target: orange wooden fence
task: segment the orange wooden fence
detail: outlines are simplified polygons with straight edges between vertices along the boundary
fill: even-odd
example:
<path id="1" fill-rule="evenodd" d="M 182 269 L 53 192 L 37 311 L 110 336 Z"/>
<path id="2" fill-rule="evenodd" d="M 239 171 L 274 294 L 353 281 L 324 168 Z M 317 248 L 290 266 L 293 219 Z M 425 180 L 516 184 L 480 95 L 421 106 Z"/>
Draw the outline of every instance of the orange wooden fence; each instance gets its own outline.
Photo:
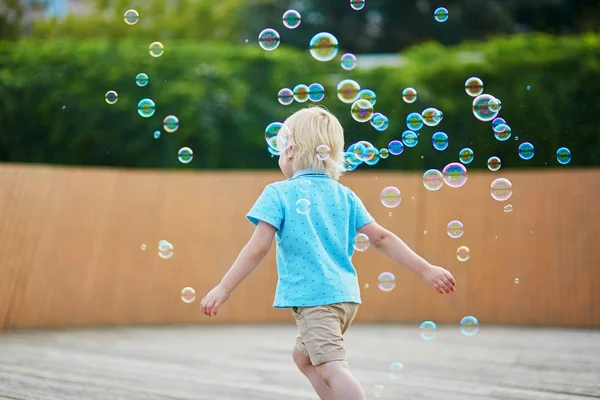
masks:
<path id="1" fill-rule="evenodd" d="M 290 312 L 271 308 L 276 280 L 275 258 L 272 252 L 252 276 L 240 286 L 215 320 L 200 315 L 198 303 L 202 295 L 220 280 L 254 229 L 244 216 L 266 184 L 283 177 L 275 172 L 175 172 L 72 168 L 6 164 L 0 166 L 0 325 L 2 329 L 134 324 L 253 322 L 290 321 Z M 431 262 L 449 268 L 458 280 L 458 291 L 451 296 L 439 296 L 413 274 L 392 263 L 372 248 L 354 256 L 364 298 L 357 322 L 410 322 L 430 319 L 440 323 L 455 323 L 468 314 L 488 323 L 599 327 L 600 319 L 600 170 L 480 171 L 469 175 L 467 184 L 458 190 L 446 187 L 435 193 L 424 189 L 421 173 L 353 172 L 341 181 L 354 190 L 379 222 L 396 233 Z M 490 198 L 489 184 L 498 175 L 512 180 L 514 193 L 510 200 L 502 204 Z M 391 211 L 378 202 L 381 189 L 390 185 L 397 186 L 403 193 L 402 203 Z M 377 276 L 386 270 L 396 273 L 397 287 L 387 294 L 377 289 Z M 446 234 L 446 224 L 455 218 L 464 222 L 465 234 L 454 240 Z M 175 254 L 169 261 L 159 258 L 156 248 L 162 238 L 174 244 Z M 195 303 L 185 305 L 178 296 L 184 286 L 194 287 L 199 297 Z M 472 257 L 466 262 L 458 262 L 455 251 L 461 244 L 470 247 Z M 505 203 L 515 206 L 510 214 L 503 211 Z"/>

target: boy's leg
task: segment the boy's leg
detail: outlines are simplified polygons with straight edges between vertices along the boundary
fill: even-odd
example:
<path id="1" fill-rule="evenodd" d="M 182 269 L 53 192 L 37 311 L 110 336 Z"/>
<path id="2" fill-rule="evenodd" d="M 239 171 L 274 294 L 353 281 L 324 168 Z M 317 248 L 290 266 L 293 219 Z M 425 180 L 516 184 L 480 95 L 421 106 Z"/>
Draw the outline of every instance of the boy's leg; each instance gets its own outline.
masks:
<path id="1" fill-rule="evenodd" d="M 333 393 L 333 400 L 366 400 L 366 395 L 360 384 L 351 373 L 347 361 L 330 361 L 313 368 L 315 368 L 322 379 L 327 385 Z"/>
<path id="2" fill-rule="evenodd" d="M 321 377 L 317 370 L 312 364 L 309 358 L 306 356 L 295 347 L 294 346 L 293 354 L 293 358 L 300 371 L 308 378 L 312 386 L 321 400 L 335 400 L 332 389 L 329 387 Z"/>

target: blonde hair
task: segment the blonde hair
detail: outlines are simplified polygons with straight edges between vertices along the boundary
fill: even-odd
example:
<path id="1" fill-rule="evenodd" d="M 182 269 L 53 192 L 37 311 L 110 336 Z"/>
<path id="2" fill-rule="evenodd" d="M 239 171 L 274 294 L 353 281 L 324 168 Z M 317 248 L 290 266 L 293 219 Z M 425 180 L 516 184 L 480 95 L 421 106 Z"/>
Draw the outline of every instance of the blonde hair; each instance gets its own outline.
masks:
<path id="1" fill-rule="evenodd" d="M 296 112 L 286 119 L 283 125 L 291 131 L 291 148 L 288 155 L 292 160 L 292 167 L 294 171 L 305 169 L 322 170 L 336 181 L 345 172 L 344 165 L 344 131 L 338 119 L 325 108 L 321 106 L 312 106 Z M 323 160 L 318 158 L 316 150 L 321 145 L 326 145 L 330 151 L 329 157 Z"/>

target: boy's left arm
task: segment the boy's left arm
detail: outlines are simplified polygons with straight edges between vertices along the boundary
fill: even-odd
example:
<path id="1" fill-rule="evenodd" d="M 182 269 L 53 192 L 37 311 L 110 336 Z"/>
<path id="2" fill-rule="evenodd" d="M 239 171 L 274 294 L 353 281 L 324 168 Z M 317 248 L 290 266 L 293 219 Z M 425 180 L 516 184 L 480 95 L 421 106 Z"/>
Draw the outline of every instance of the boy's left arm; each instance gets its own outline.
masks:
<path id="1" fill-rule="evenodd" d="M 249 241 L 244 247 L 229 270 L 225 275 L 219 285 L 212 289 L 201 301 L 201 309 L 204 314 L 208 316 L 216 316 L 218 308 L 229 299 L 230 295 L 241 282 L 254 271 L 269 251 L 277 229 L 271 225 L 263 221 L 259 221 L 253 234 Z"/>

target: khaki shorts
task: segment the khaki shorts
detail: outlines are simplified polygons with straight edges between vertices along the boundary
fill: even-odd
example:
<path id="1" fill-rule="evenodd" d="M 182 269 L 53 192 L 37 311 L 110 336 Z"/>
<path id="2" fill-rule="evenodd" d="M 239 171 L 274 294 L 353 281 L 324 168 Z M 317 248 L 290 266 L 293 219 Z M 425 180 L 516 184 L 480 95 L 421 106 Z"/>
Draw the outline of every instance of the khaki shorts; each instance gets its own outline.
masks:
<path id="1" fill-rule="evenodd" d="M 343 335 L 346 331 L 357 314 L 359 304 L 346 302 L 320 306 L 310 307 L 293 307 L 292 312 L 299 330 L 299 334 L 296 340 L 296 348 L 306 356 L 310 358 L 312 365 L 317 366 L 327 362 L 346 360 L 346 353 L 344 344 Z"/>

